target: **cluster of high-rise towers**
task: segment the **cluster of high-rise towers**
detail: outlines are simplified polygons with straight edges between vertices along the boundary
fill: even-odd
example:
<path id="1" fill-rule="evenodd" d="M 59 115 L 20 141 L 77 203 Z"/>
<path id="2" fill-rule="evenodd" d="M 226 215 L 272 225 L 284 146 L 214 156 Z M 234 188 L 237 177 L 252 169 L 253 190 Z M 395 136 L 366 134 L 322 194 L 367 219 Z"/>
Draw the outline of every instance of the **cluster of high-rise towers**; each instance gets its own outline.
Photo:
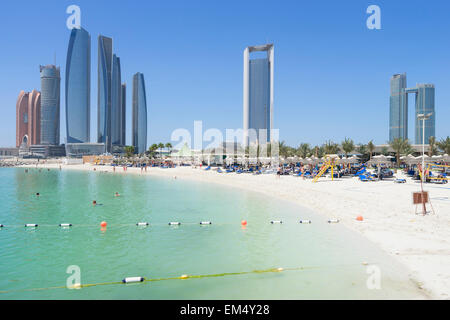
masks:
<path id="1" fill-rule="evenodd" d="M 392 76 L 390 84 L 390 116 L 389 139 L 391 142 L 397 138 L 408 139 L 408 94 L 415 94 L 415 144 L 429 143 L 429 137 L 435 137 L 435 86 L 432 84 L 419 84 L 415 87 L 411 88 L 407 88 L 407 82 L 406 73 L 401 74 L 396 74 Z M 430 115 L 430 117 L 424 121 L 420 120 L 420 115 Z M 425 128 L 423 126 L 424 122 Z"/>
<path id="2" fill-rule="evenodd" d="M 110 153 L 121 152 L 126 144 L 126 84 L 122 83 L 120 58 L 113 51 L 113 39 L 100 35 L 98 39 L 98 82 L 97 143 L 91 144 L 90 140 L 91 60 L 91 36 L 84 28 L 74 28 L 71 32 L 67 53 L 65 87 L 66 127 L 67 138 L 66 145 L 66 150 L 70 149 L 76 153 L 90 153 L 95 149 Z M 30 93 L 20 92 L 16 107 L 16 146 L 23 148 L 39 145 L 44 146 L 58 146 L 60 141 L 60 68 L 54 65 L 40 66 L 41 86 L 41 92 L 34 90 Z M 135 152 L 142 153 L 146 151 L 147 143 L 147 107 L 144 74 L 136 73 L 133 77 L 132 108 L 132 144 L 135 148 Z"/>

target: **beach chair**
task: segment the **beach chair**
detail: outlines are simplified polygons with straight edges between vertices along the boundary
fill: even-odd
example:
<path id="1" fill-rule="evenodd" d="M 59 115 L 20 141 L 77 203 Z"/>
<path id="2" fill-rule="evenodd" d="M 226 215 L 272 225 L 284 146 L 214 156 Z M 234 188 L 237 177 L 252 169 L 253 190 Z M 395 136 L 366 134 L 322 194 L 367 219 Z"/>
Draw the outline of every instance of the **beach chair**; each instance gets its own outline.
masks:
<path id="1" fill-rule="evenodd" d="M 205 167 L 205 171 L 209 171 L 211 168 L 209 165 L 206 169 Z"/>
<path id="2" fill-rule="evenodd" d="M 396 179 L 395 178 L 394 183 L 406 183 L 406 179 Z"/>
<path id="3" fill-rule="evenodd" d="M 360 181 L 364 182 L 368 182 L 370 180 L 366 177 L 368 176 L 363 175 L 359 175 L 359 177 Z"/>

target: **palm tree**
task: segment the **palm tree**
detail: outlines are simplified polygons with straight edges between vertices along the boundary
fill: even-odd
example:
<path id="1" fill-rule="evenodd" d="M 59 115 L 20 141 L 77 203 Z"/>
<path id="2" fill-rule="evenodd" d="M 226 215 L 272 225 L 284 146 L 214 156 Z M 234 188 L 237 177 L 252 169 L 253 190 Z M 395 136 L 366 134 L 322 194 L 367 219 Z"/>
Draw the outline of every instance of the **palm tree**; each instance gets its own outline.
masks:
<path id="1" fill-rule="evenodd" d="M 289 148 L 284 141 L 280 141 L 282 142 L 279 142 L 279 152 L 280 156 L 281 156 L 286 158 L 288 156 L 289 152 Z"/>
<path id="2" fill-rule="evenodd" d="M 396 154 L 396 158 L 397 164 L 398 166 L 400 163 L 400 155 L 405 153 L 408 154 L 412 151 L 412 147 L 409 143 L 408 139 L 397 138 L 395 139 L 389 143 L 392 148 Z"/>
<path id="3" fill-rule="evenodd" d="M 134 155 L 135 151 L 135 147 L 133 146 L 126 146 L 125 149 L 124 148 L 127 158 L 130 158 Z"/>
<path id="4" fill-rule="evenodd" d="M 367 145 L 367 150 L 368 150 L 370 155 L 370 159 L 372 159 L 373 154 L 375 150 L 375 146 L 372 139 Z"/>
<path id="5" fill-rule="evenodd" d="M 171 153 L 172 145 L 171 143 L 166 143 L 165 146 L 168 150 L 169 154 Z"/>
<path id="6" fill-rule="evenodd" d="M 441 141 L 436 143 L 437 147 L 445 154 L 446 154 L 450 155 L 450 138 L 448 135 L 446 139 L 442 139 Z"/>
<path id="7" fill-rule="evenodd" d="M 348 157 L 348 154 L 354 150 L 355 149 L 355 145 L 352 139 L 345 138 L 343 142 L 341 143 L 342 149 L 345 153 L 345 156 Z"/>
<path id="8" fill-rule="evenodd" d="M 436 154 L 437 150 L 436 143 L 436 138 L 434 136 L 430 136 L 432 137 L 429 137 L 429 156 L 431 157 Z"/>
<path id="9" fill-rule="evenodd" d="M 162 150 L 164 149 L 165 145 L 163 143 L 159 143 L 158 146 L 159 151 L 160 155 L 161 159 L 162 157 Z"/>
<path id="10" fill-rule="evenodd" d="M 367 162 L 369 159 L 369 153 L 366 144 L 359 144 L 356 149 L 361 155 L 361 158 L 362 162 Z"/>
<path id="11" fill-rule="evenodd" d="M 155 152 L 158 148 L 158 145 L 156 144 L 152 144 L 149 148 L 148 152 L 151 158 L 154 158 Z"/>
<path id="12" fill-rule="evenodd" d="M 312 151 L 313 155 L 317 158 L 322 158 L 324 156 L 325 152 L 324 147 L 322 146 L 315 146 Z"/>
<path id="13" fill-rule="evenodd" d="M 333 142 L 333 141 L 330 140 L 326 142 L 323 147 L 324 149 L 325 154 L 338 154 L 340 149 L 338 144 Z"/>
<path id="14" fill-rule="evenodd" d="M 298 149 L 297 150 L 298 155 L 304 159 L 306 158 L 310 155 L 311 149 L 309 144 L 307 143 L 301 143 Z"/>

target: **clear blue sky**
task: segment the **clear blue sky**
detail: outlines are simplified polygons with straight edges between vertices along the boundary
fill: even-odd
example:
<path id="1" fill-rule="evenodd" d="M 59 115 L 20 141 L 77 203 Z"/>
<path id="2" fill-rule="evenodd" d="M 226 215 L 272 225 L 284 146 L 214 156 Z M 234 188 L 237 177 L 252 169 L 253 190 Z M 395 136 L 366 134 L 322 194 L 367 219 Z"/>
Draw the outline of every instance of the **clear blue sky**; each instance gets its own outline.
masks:
<path id="1" fill-rule="evenodd" d="M 149 143 L 169 141 L 173 130 L 179 128 L 193 129 L 193 120 L 203 120 L 205 128 L 242 128 L 242 93 L 243 51 L 246 46 L 273 42 L 275 46 L 275 102 L 274 125 L 280 129 L 281 140 L 295 146 L 302 142 L 320 144 L 329 138 L 339 143 L 346 137 L 365 143 L 372 139 L 377 143 L 385 143 L 388 138 L 389 98 L 389 80 L 393 73 L 408 72 L 408 87 L 420 83 L 434 83 L 436 87 L 437 139 L 450 135 L 450 43 L 448 37 L 450 29 L 450 1 L 382 0 L 309 1 L 210 1 L 149 1 L 59 0 L 23 1 L 4 1 L 0 10 L 0 38 L 2 42 L 0 53 L 0 106 L 2 113 L 0 120 L 0 146 L 13 146 L 15 142 L 15 103 L 20 90 L 40 89 L 39 65 L 53 63 L 55 53 L 62 70 L 61 93 L 61 142 L 65 137 L 64 86 L 65 62 L 70 31 L 66 27 L 66 8 L 72 4 L 80 5 L 82 12 L 82 25 L 92 36 L 91 139 L 95 141 L 97 117 L 97 35 L 102 34 L 114 38 L 114 52 L 122 59 L 122 80 L 128 83 L 127 102 L 127 141 L 131 142 L 131 76 L 137 72 L 145 73 L 149 114 Z M 372 4 L 381 6 L 382 30 L 368 30 L 366 26 L 366 8 Z M 414 100 L 410 96 L 411 125 L 413 121 Z M 414 138 L 413 129 L 410 125 L 410 141 Z"/>

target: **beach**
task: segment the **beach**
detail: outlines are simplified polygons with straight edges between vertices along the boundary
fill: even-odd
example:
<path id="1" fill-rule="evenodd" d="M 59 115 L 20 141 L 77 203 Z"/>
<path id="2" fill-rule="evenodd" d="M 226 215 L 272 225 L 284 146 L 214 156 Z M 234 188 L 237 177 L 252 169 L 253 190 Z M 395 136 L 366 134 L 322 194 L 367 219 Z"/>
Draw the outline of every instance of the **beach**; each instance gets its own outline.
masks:
<path id="1" fill-rule="evenodd" d="M 145 172 L 138 168 L 128 168 L 126 172 L 120 167 L 113 173 L 113 167 L 107 166 L 77 165 L 62 165 L 61 170 L 84 170 L 101 172 L 111 174 L 132 174 L 191 180 L 209 183 L 214 183 L 257 192 L 272 197 L 289 201 L 316 212 L 323 217 L 324 222 L 331 218 L 339 219 L 340 223 L 364 236 L 400 262 L 409 270 L 409 278 L 428 296 L 433 299 L 450 299 L 450 188 L 446 185 L 426 184 L 424 188 L 430 193 L 431 203 L 435 213 L 424 216 L 415 213 L 416 208 L 412 203 L 412 193 L 420 190 L 420 184 L 409 179 L 406 184 L 396 184 L 391 180 L 372 182 L 361 182 L 357 179 L 349 177 L 338 179 L 321 178 L 318 183 L 291 176 L 261 175 L 221 173 L 188 167 L 179 167 L 172 169 L 150 168 Z M 59 169 L 60 164 L 39 164 L 39 168 Z M 358 215 L 363 216 L 364 221 L 355 220 Z M 400 170 L 395 176 L 402 178 Z M 418 207 L 417 212 L 422 210 Z"/>

